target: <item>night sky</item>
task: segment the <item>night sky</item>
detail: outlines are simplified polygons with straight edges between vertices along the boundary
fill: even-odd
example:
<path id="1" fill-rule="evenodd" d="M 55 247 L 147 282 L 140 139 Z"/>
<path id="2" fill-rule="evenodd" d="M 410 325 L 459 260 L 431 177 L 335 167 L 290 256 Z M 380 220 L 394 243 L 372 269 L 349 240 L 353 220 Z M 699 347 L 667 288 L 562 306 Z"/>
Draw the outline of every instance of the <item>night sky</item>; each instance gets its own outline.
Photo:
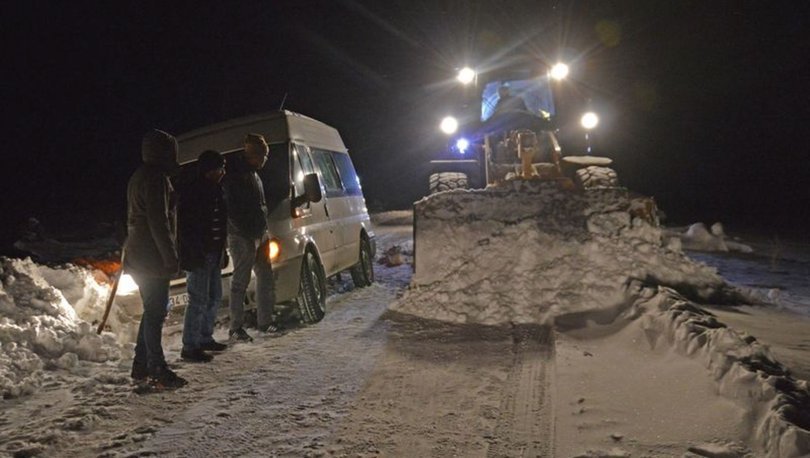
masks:
<path id="1" fill-rule="evenodd" d="M 810 166 L 805 162 L 810 146 L 810 2 L 696 1 L 408 1 L 301 0 L 253 2 L 5 2 L 2 7 L 4 139 L 0 209 L 5 243 L 13 237 L 22 219 L 35 215 L 48 229 L 124 219 L 126 181 L 140 162 L 140 137 L 152 126 L 175 134 L 238 116 L 275 110 L 287 93 L 285 107 L 338 127 L 353 157 L 371 208 L 405 208 L 427 192 L 428 161 L 445 144 L 437 123 L 449 110 L 456 68 L 485 62 L 506 48 L 532 54 L 544 65 L 563 58 L 573 67 L 560 107 L 572 107 L 559 122 L 568 123 L 586 98 L 603 117 L 594 135 L 595 153 L 613 157 L 622 182 L 635 191 L 654 196 L 672 224 L 723 221 L 729 230 L 756 229 L 766 235 L 807 235 L 803 225 L 810 221 Z"/>

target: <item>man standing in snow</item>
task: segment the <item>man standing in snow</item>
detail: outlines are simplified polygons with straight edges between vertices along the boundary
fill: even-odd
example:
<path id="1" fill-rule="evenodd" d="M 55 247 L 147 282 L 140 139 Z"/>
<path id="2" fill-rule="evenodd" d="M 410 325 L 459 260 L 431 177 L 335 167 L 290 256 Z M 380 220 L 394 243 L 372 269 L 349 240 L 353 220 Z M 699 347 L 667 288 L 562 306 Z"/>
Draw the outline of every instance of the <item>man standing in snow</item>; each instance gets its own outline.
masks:
<path id="1" fill-rule="evenodd" d="M 221 267 L 228 262 L 225 248 L 227 216 L 223 189 L 220 183 L 225 175 L 225 160 L 217 151 L 209 150 L 202 153 L 198 158 L 195 175 L 190 181 L 179 186 L 178 215 L 178 241 L 181 268 L 186 271 L 189 302 L 185 311 L 181 359 L 194 362 L 208 362 L 213 358 L 204 351 L 224 351 L 227 346 L 213 340 L 213 331 L 218 308 L 222 297 Z"/>
<path id="2" fill-rule="evenodd" d="M 231 320 L 229 334 L 232 340 L 238 342 L 250 342 L 253 338 L 243 329 L 244 321 L 244 303 L 247 289 L 252 271 L 256 274 L 257 322 L 259 331 L 274 333 L 281 332 L 280 328 L 271 322 L 275 298 L 273 276 L 270 261 L 259 250 L 267 239 L 267 210 L 263 184 L 257 172 L 262 169 L 267 159 L 269 148 L 263 136 L 258 134 L 248 134 L 244 140 L 244 150 L 230 161 L 228 165 L 229 171 L 224 183 L 226 201 L 228 208 L 228 245 L 234 266 L 229 299 Z"/>
<path id="3" fill-rule="evenodd" d="M 166 364 L 162 347 L 162 330 L 167 311 L 170 278 L 178 272 L 179 266 L 175 240 L 174 196 L 169 176 L 178 167 L 177 160 L 178 145 L 174 137 L 160 130 L 152 130 L 145 135 L 142 142 L 142 155 L 143 163 L 130 178 L 127 191 L 128 209 L 128 236 L 125 246 L 124 270 L 132 275 L 139 287 L 144 309 L 139 328 L 131 376 L 137 382 L 147 381 L 153 387 L 171 389 L 183 386 L 188 382 L 170 370 Z"/>

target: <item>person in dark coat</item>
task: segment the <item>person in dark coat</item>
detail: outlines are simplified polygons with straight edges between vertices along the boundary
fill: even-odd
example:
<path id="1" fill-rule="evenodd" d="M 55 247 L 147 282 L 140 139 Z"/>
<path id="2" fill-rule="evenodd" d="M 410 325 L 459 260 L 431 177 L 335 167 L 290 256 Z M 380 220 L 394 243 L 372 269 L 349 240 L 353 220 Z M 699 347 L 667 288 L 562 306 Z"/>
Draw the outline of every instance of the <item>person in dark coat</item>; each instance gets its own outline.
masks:
<path id="1" fill-rule="evenodd" d="M 185 380 L 170 370 L 166 364 L 162 347 L 162 329 L 168 308 L 170 279 L 180 270 L 175 240 L 176 229 L 174 191 L 168 177 L 178 167 L 177 160 L 178 145 L 174 137 L 160 130 L 152 130 L 145 135 L 142 142 L 142 155 L 143 163 L 130 178 L 127 190 L 128 212 L 128 237 L 125 245 L 124 270 L 132 276 L 138 285 L 144 309 L 140 324 L 131 375 L 136 382 L 147 382 L 157 388 L 177 388 L 186 384 Z"/>
<path id="2" fill-rule="evenodd" d="M 213 358 L 204 351 L 223 351 L 227 346 L 214 340 L 213 333 L 216 316 L 222 297 L 221 267 L 227 263 L 227 256 L 225 252 L 227 213 L 221 181 L 225 175 L 225 160 L 217 151 L 207 150 L 200 155 L 197 162 L 197 173 L 190 182 L 179 186 L 178 215 L 178 240 L 181 268 L 186 271 L 189 299 L 184 318 L 182 359 L 195 362 L 208 362 Z"/>
<path id="3" fill-rule="evenodd" d="M 274 282 L 270 261 L 259 254 L 259 249 L 267 239 L 267 209 L 263 183 L 257 172 L 262 169 L 267 159 L 269 148 L 263 136 L 258 134 L 248 134 L 244 141 L 244 150 L 228 162 L 228 174 L 224 182 L 225 194 L 228 207 L 228 247 L 233 261 L 234 269 L 231 281 L 229 303 L 231 317 L 229 335 L 232 340 L 238 342 L 250 342 L 253 338 L 243 329 L 244 321 L 244 302 L 252 271 L 256 274 L 257 326 L 261 332 L 279 332 L 280 328 L 272 323 L 272 314 L 275 301 Z"/>

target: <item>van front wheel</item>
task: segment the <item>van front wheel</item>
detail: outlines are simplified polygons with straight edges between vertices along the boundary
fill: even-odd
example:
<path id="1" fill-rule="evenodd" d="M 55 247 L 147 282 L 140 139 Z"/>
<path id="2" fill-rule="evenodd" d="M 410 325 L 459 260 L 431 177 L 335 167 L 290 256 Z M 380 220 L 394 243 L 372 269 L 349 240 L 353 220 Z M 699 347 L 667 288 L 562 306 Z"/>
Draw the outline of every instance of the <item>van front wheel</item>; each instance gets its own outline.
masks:
<path id="1" fill-rule="evenodd" d="M 326 288 L 323 268 L 315 255 L 309 250 L 307 250 L 302 261 L 298 295 L 297 300 L 302 321 L 308 324 L 315 323 L 321 320 L 325 314 Z"/>
<path id="2" fill-rule="evenodd" d="M 362 236 L 360 246 L 359 261 L 350 271 L 354 285 L 359 288 L 369 286 L 374 282 L 374 276 L 373 263 L 369 241 L 364 237 Z"/>

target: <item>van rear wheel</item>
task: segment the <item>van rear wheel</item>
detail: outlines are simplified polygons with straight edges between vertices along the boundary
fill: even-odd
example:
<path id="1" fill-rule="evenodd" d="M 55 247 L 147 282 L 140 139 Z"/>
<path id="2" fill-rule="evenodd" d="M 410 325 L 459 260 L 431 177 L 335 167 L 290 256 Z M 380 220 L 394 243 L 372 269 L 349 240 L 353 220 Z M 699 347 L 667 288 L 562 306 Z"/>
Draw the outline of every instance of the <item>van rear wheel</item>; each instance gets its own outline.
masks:
<path id="1" fill-rule="evenodd" d="M 297 301 L 302 321 L 308 324 L 319 322 L 325 315 L 326 288 L 325 281 L 325 276 L 322 265 L 316 256 L 309 250 L 307 250 L 302 261 Z"/>
<path id="2" fill-rule="evenodd" d="M 373 263 L 369 241 L 364 237 L 362 237 L 360 245 L 359 262 L 351 268 L 350 272 L 354 285 L 359 288 L 370 286 L 374 281 L 374 276 Z"/>

